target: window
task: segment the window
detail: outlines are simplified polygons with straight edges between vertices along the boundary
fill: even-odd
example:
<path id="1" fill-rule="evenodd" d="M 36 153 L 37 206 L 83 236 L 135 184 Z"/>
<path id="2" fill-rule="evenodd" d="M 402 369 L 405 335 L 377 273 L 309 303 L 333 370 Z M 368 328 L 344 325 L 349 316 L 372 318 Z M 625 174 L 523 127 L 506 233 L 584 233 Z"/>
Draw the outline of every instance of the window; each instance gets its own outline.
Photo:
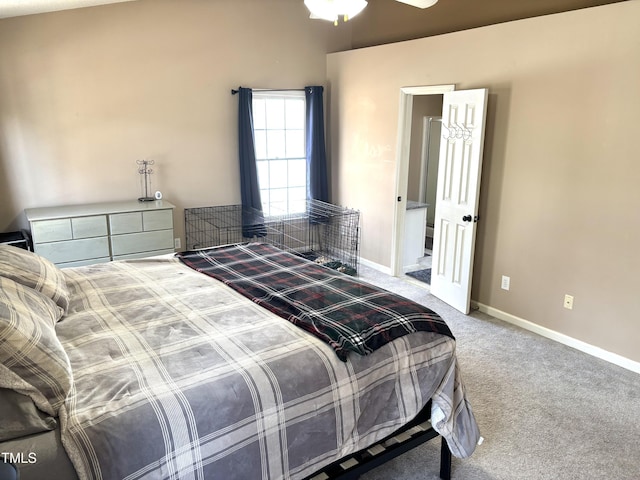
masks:
<path id="1" fill-rule="evenodd" d="M 306 210 L 307 184 L 305 133 L 305 98 L 304 91 L 277 91 L 259 92 L 253 91 L 253 116 L 257 171 L 263 210 L 266 217 L 295 213 L 302 213 Z"/>

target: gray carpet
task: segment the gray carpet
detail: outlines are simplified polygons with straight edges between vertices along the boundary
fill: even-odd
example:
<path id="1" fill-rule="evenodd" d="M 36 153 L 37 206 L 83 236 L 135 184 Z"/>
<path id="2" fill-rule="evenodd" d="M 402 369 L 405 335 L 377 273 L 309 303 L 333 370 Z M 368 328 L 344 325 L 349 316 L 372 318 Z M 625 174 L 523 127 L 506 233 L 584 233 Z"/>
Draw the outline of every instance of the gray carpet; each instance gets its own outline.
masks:
<path id="1" fill-rule="evenodd" d="M 446 320 L 457 339 L 457 352 L 468 396 L 485 441 L 469 459 L 453 459 L 452 478 L 457 480 L 478 479 L 533 480 L 610 479 L 625 480 L 640 479 L 640 375 L 634 373 L 478 312 L 465 316 L 429 294 L 428 289 L 407 281 L 391 277 L 361 265 L 359 277 L 430 307 Z M 429 480 L 438 478 L 439 464 L 439 441 L 432 441 L 362 476 L 361 480 Z"/>

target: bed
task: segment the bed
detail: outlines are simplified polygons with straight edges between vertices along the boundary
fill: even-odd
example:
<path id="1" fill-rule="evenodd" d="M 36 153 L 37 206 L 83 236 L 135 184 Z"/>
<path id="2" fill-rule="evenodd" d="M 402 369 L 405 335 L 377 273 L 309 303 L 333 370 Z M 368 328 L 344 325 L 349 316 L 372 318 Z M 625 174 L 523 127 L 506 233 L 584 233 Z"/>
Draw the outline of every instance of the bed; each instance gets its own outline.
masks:
<path id="1" fill-rule="evenodd" d="M 439 315 L 412 302 L 269 245 L 249 244 L 222 247 L 170 257 L 123 261 L 60 270 L 44 258 L 14 247 L 0 246 L 0 448 L 4 461 L 16 465 L 23 480 L 46 478 L 75 479 L 285 479 L 328 478 L 338 472 L 349 473 L 354 458 L 382 459 L 381 446 L 394 444 L 397 432 L 415 444 L 418 431 L 443 438 L 443 459 L 450 452 L 461 459 L 472 454 L 480 435 L 460 377 L 453 337 Z M 373 325 L 370 319 L 382 314 Z"/>

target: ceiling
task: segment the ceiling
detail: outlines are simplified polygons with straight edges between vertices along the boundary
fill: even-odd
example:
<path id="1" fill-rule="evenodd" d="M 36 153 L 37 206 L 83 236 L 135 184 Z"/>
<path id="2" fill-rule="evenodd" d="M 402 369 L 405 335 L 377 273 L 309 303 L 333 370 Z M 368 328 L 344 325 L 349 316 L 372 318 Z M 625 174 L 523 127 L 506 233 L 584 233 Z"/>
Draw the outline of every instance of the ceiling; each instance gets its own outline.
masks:
<path id="1" fill-rule="evenodd" d="M 357 48 L 419 38 L 473 28 L 526 18 L 556 13 L 619 2 L 628 0 L 441 0 L 431 8 L 419 9 L 394 0 L 369 0 L 369 4 L 361 14 L 351 20 L 352 36 L 352 47 Z M 0 0 L 0 18 L 4 18 L 115 3 L 126 2 L 135 0 Z M 302 4 L 303 0 L 290 0 L 298 1 Z"/>
<path id="2" fill-rule="evenodd" d="M 433 6 L 423 10 L 392 0 L 369 0 L 369 4 L 362 13 L 353 19 L 352 47 L 357 48 L 420 38 L 528 18 L 614 3 L 626 0 L 440 0 Z"/>

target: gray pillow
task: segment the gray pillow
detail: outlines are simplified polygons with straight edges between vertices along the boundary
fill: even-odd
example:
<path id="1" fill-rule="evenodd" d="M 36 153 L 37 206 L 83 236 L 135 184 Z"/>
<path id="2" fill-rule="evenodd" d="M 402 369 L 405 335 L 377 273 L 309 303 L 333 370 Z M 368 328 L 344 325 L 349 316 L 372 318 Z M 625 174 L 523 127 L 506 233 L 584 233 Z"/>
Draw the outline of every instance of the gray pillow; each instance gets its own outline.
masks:
<path id="1" fill-rule="evenodd" d="M 0 388 L 7 388 L 29 396 L 39 409 L 55 417 L 67 396 L 72 384 L 72 375 L 68 357 L 55 332 L 55 326 L 62 313 L 62 309 L 49 298 L 38 292 L 12 280 L 0 276 Z"/>
<path id="2" fill-rule="evenodd" d="M 13 390 L 0 388 L 0 419 L 0 442 L 7 441 L 24 436 L 51 430 L 55 429 L 57 425 L 56 419 L 39 410 L 35 405 L 32 399 Z"/>
<path id="3" fill-rule="evenodd" d="M 66 313 L 69 303 L 69 292 L 64 275 L 60 269 L 47 259 L 29 251 L 13 246 L 0 244 L 0 276 L 11 279 L 27 287 L 32 288 L 50 298 Z"/>

